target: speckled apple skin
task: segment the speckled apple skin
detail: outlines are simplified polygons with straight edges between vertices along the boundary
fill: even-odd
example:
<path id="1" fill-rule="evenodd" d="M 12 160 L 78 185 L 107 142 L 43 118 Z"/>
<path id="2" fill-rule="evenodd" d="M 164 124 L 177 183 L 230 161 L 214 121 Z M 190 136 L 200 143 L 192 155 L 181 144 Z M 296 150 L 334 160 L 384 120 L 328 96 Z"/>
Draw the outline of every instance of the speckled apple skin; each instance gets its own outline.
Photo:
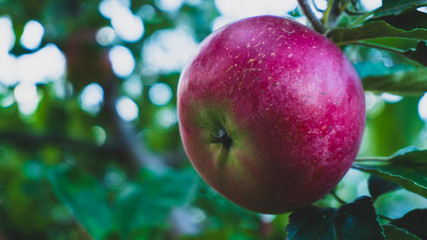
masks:
<path id="1" fill-rule="evenodd" d="M 275 214 L 291 211 L 315 202 L 332 190 L 352 165 L 359 148 L 365 124 L 365 111 L 364 92 L 359 78 L 352 65 L 340 49 L 325 37 L 303 25 L 289 19 L 271 16 L 260 16 L 245 19 L 232 23 L 213 33 L 204 40 L 195 54 L 183 70 L 178 85 L 178 112 L 180 132 L 185 150 L 194 167 L 203 179 L 223 196 L 242 207 L 258 212 Z M 224 129 L 232 140 L 229 150 L 222 143 L 213 143 L 213 136 L 217 136 L 220 129 Z"/>

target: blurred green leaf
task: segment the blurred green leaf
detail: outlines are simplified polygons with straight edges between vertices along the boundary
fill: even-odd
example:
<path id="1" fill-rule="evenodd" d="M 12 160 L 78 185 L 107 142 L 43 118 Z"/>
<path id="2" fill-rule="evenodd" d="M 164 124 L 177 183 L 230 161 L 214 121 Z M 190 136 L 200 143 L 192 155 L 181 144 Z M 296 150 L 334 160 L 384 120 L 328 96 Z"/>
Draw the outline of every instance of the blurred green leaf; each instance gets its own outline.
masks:
<path id="1" fill-rule="evenodd" d="M 217 231 L 208 231 L 199 235 L 191 236 L 184 236 L 179 238 L 179 240 L 215 240 L 226 239 L 230 239 L 232 231 L 229 231 L 232 229 L 228 228 L 224 228 Z"/>
<path id="2" fill-rule="evenodd" d="M 353 64 L 360 78 L 362 79 L 366 77 L 373 76 L 378 76 L 391 75 L 398 72 L 409 71 L 410 71 L 416 70 L 416 68 L 410 65 L 400 64 L 389 67 L 385 66 L 384 62 L 382 61 L 373 62 L 371 61 L 361 61 L 363 62 L 358 62 Z"/>
<path id="3" fill-rule="evenodd" d="M 402 187 L 395 183 L 393 183 L 375 175 L 371 175 L 368 179 L 368 188 L 369 192 L 374 200 L 378 198 L 380 195 L 397 190 L 398 189 Z"/>
<path id="4" fill-rule="evenodd" d="M 399 228 L 390 224 L 383 224 L 385 225 L 382 225 L 386 239 L 385 237 L 386 240 L 421 240 L 420 238 L 413 234 L 401 228 Z"/>
<path id="5" fill-rule="evenodd" d="M 394 220 L 390 223 L 400 228 L 403 228 L 416 235 L 423 239 L 427 239 L 427 209 L 416 209 L 414 210 L 409 212 L 402 217 Z"/>
<path id="6" fill-rule="evenodd" d="M 427 70 L 418 70 L 416 71 L 405 71 L 397 72 L 393 74 L 378 76 L 369 76 L 362 79 L 363 86 L 366 91 L 383 92 L 387 92 L 402 95 L 421 95 L 427 91 Z"/>
<path id="7" fill-rule="evenodd" d="M 336 238 L 334 226 L 334 220 L 336 212 L 336 209 L 330 208 L 319 208 L 310 206 L 306 208 L 296 211 L 290 215 L 289 219 L 289 223 L 286 228 L 287 236 L 287 240 L 322 239 L 327 240 Z"/>
<path id="8" fill-rule="evenodd" d="M 423 6 L 427 6 L 427 0 L 414 0 L 410 1 L 404 0 L 382 0 L 382 5 L 379 9 L 375 11 L 375 16 L 379 17 L 380 16 L 393 15 L 397 15 L 402 13 L 408 10 L 417 8 Z"/>
<path id="9" fill-rule="evenodd" d="M 402 152 L 398 152 L 389 158 L 379 160 L 374 158 L 370 159 L 357 160 L 353 167 L 359 170 L 372 174 L 374 174 L 391 182 L 398 184 L 404 188 L 427 198 L 427 180 L 426 176 L 427 168 L 427 150 L 406 152 Z"/>
<path id="10" fill-rule="evenodd" d="M 389 37 L 403 38 L 407 38 L 421 40 L 427 40 L 427 29 L 416 29 L 407 31 L 402 29 L 396 28 L 384 21 L 375 21 L 366 24 L 362 26 L 355 28 L 337 28 L 333 30 L 330 34 L 330 39 L 338 45 L 342 45 L 349 44 L 359 41 L 370 39 Z"/>
<path id="11" fill-rule="evenodd" d="M 336 232 L 338 239 L 354 240 L 367 239 L 384 239 L 383 230 L 379 224 L 377 220 L 377 216 L 370 197 L 364 196 L 358 198 L 352 202 L 344 205 L 339 208 L 336 215 L 335 222 Z"/>
<path id="12" fill-rule="evenodd" d="M 110 205 L 107 201 L 107 193 L 102 185 L 94 176 L 80 168 L 75 167 L 63 164 L 52 168 L 50 173 L 49 180 L 56 195 L 61 201 L 71 208 L 75 216 L 79 221 L 95 239 L 104 239 L 115 230 L 112 214 L 112 209 Z"/>
<path id="13" fill-rule="evenodd" d="M 152 228 L 166 226 L 167 218 L 172 208 L 182 206 L 186 203 L 190 202 L 194 195 L 195 185 L 197 182 L 197 176 L 193 169 L 189 169 L 185 171 L 171 171 L 162 176 L 152 176 L 144 177 L 144 181 L 133 182 L 129 183 L 119 194 L 115 202 L 115 216 L 120 228 L 121 233 L 124 239 L 129 239 L 135 232 L 139 232 Z"/>

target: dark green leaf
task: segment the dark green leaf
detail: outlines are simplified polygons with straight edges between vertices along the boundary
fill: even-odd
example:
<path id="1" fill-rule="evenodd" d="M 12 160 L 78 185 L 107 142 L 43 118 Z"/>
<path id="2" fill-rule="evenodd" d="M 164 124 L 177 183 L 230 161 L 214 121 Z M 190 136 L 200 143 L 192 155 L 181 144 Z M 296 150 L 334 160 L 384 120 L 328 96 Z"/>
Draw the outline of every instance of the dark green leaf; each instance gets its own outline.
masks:
<path id="1" fill-rule="evenodd" d="M 121 191 L 116 200 L 116 218 L 118 221 L 122 236 L 126 239 L 136 232 L 140 232 L 146 228 L 152 228 L 158 226 L 165 226 L 166 219 L 172 208 L 182 206 L 191 200 L 192 195 L 195 185 L 197 179 L 194 170 L 190 170 L 178 172 L 172 171 L 163 176 L 147 177 L 142 181 L 130 183 Z"/>
<path id="2" fill-rule="evenodd" d="M 393 15 L 397 15 L 406 11 L 417 8 L 417 7 L 426 6 L 427 4 L 427 0 L 410 0 L 412 1 L 404 0 L 383 0 L 382 3 L 382 7 L 375 11 L 375 16 L 379 17 L 380 16 Z"/>
<path id="3" fill-rule="evenodd" d="M 418 209 L 411 211 L 406 214 L 402 217 L 393 221 L 390 223 L 400 228 L 403 228 L 416 235 L 423 239 L 427 239 L 427 209 Z"/>
<path id="4" fill-rule="evenodd" d="M 393 93 L 401 95 L 421 95 L 427 91 L 427 70 L 419 70 L 415 71 L 407 71 L 397 72 L 393 74 L 380 76 L 369 76 L 362 79 L 363 86 L 366 91 L 382 92 L 386 92 Z"/>
<path id="5" fill-rule="evenodd" d="M 82 169 L 65 165 L 61 165 L 52 169 L 50 173 L 49 180 L 56 195 L 61 201 L 69 206 L 78 220 L 95 239 L 103 239 L 113 232 L 115 227 L 112 216 L 112 209 L 107 200 L 107 194 L 103 186 L 97 180 L 94 176 Z"/>
<path id="6" fill-rule="evenodd" d="M 289 223 L 286 229 L 287 235 L 287 240 L 322 239 L 327 240 L 331 239 L 335 239 L 334 223 L 334 219 L 336 212 L 336 210 L 332 208 L 326 208 L 309 207 L 296 211 L 290 215 L 289 219 Z"/>
<path id="7" fill-rule="evenodd" d="M 338 45 L 350 44 L 354 42 L 370 39 L 390 37 L 405 38 L 421 40 L 427 40 L 427 29 L 416 29 L 407 31 L 402 29 L 396 28 L 389 24 L 384 21 L 374 21 L 360 27 L 354 28 L 337 28 L 333 30 L 330 34 L 330 39 Z"/>
<path id="8" fill-rule="evenodd" d="M 385 225 L 382 225 L 386 239 L 385 237 L 386 240 L 420 240 L 422 239 L 413 234 L 405 230 L 406 229 L 399 228 L 390 224 L 383 224 Z"/>
<path id="9" fill-rule="evenodd" d="M 379 224 L 377 220 L 377 216 L 370 197 L 363 196 L 359 198 L 348 204 L 346 204 L 340 207 L 336 215 L 335 222 L 336 232 L 338 239 L 355 240 L 366 239 L 370 239 L 374 240 L 379 239 L 384 239 L 383 230 Z"/>
<path id="10" fill-rule="evenodd" d="M 395 16 L 394 15 L 386 16 L 378 18 L 374 18 L 373 20 L 380 20 L 384 21 L 388 23 L 394 27 L 406 30 L 412 30 L 418 28 L 426 28 L 427 30 L 427 14 L 419 11 L 412 11 L 407 13 L 406 13 Z"/>
<path id="11" fill-rule="evenodd" d="M 427 168 L 427 150 L 422 150 L 420 151 L 414 151 L 403 153 L 402 152 L 395 154 L 389 158 L 378 161 L 375 159 L 364 159 L 364 161 L 359 161 L 353 165 L 354 168 L 373 174 L 400 185 L 404 188 L 427 198 L 427 180 L 426 176 Z"/>
<path id="12" fill-rule="evenodd" d="M 370 175 L 369 179 L 368 180 L 368 188 L 371 195 L 374 200 L 378 198 L 380 195 L 397 190 L 397 189 L 401 188 L 398 184 L 387 181 L 382 178 L 375 175 Z"/>
<path id="13" fill-rule="evenodd" d="M 403 55 L 408 58 L 412 60 L 416 61 L 424 66 L 426 66 L 427 68 L 427 46 L 425 41 L 420 41 L 417 45 L 416 49 L 415 50 L 411 49 L 406 51 Z"/>

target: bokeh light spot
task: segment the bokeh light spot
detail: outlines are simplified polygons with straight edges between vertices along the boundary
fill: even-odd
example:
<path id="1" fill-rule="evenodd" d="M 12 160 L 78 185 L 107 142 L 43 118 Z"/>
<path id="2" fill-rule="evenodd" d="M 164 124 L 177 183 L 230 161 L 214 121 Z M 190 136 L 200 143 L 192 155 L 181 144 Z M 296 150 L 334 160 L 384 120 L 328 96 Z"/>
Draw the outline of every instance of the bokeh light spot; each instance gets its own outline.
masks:
<path id="1" fill-rule="evenodd" d="M 192 33 L 189 29 L 169 29 L 165 30 L 157 30 L 144 44 L 143 50 L 144 62 L 144 66 L 150 70 L 156 72 L 164 73 L 177 72 L 181 70 L 185 63 L 198 46 L 198 45 Z"/>
<path id="2" fill-rule="evenodd" d="M 425 122 L 427 122 L 427 93 L 423 93 L 425 94 L 420 98 L 418 105 L 418 113 L 421 119 Z"/>
<path id="3" fill-rule="evenodd" d="M 82 90 L 82 91 L 79 98 L 79 102 L 82 109 L 83 110 L 89 113 L 94 114 L 98 113 L 99 112 L 104 99 L 104 92 L 101 86 L 97 83 L 92 83 L 88 85 Z"/>
<path id="4" fill-rule="evenodd" d="M 15 35 L 13 29 L 12 22 L 10 18 L 6 16 L 2 16 L 1 18 L 0 16 L 0 31 L 1 35 L 0 40 L 0 55 L 4 53 L 7 53 L 14 46 L 15 42 Z"/>
<path id="5" fill-rule="evenodd" d="M 383 93 L 382 92 L 381 97 L 385 102 L 390 103 L 396 103 L 402 100 L 404 98 L 401 96 L 388 93 Z"/>
<path id="6" fill-rule="evenodd" d="M 30 50 L 31 50 L 35 49 L 39 47 L 43 37 L 44 33 L 44 28 L 39 22 L 34 20 L 30 20 L 25 24 L 23 33 L 20 39 L 20 44 L 24 47 Z"/>
<path id="7" fill-rule="evenodd" d="M 130 7 L 130 0 L 103 0 L 99 5 L 98 9 L 102 16 L 109 19 L 112 18 L 113 15 L 115 11 L 119 8 L 125 7 L 128 8 Z"/>
<path id="8" fill-rule="evenodd" d="M 29 115 L 33 114 L 36 110 L 37 109 L 40 98 L 38 94 L 36 85 L 35 85 L 31 83 L 20 83 L 15 87 L 14 92 L 14 97 L 17 103 L 18 103 L 18 107 L 20 112 L 25 115 Z"/>
<path id="9" fill-rule="evenodd" d="M 155 3 L 162 11 L 171 12 L 179 10 L 183 4 L 184 1 L 182 0 L 155 0 Z"/>
<path id="10" fill-rule="evenodd" d="M 142 19 L 140 17 L 136 16 L 127 8 L 119 7 L 114 13 L 111 19 L 111 24 L 119 37 L 124 41 L 133 42 L 138 41 L 143 36 L 144 32 L 144 27 Z"/>
<path id="11" fill-rule="evenodd" d="M 109 168 L 106 173 L 104 179 L 105 185 L 110 188 L 113 189 L 119 189 L 124 186 L 127 177 L 125 173 L 122 171 L 118 169 L 114 168 Z"/>
<path id="12" fill-rule="evenodd" d="M 109 52 L 109 57 L 112 67 L 113 71 L 117 76 L 122 78 L 129 77 L 135 68 L 135 60 L 130 50 L 124 46 L 118 45 L 119 46 L 114 46 Z"/>
<path id="13" fill-rule="evenodd" d="M 156 123 L 160 126 L 164 128 L 168 128 L 176 124 L 178 120 L 177 119 L 177 113 L 175 108 L 165 108 L 158 111 L 157 110 L 155 117 Z"/>
<path id="14" fill-rule="evenodd" d="M 107 134 L 103 127 L 98 126 L 94 126 L 91 128 L 91 132 L 95 141 L 96 145 L 100 146 L 104 144 L 107 138 Z"/>
<path id="15" fill-rule="evenodd" d="M 372 11 L 380 7 L 381 7 L 382 3 L 382 1 L 380 0 L 361 0 L 360 2 L 363 7 L 366 11 Z"/>
<path id="16" fill-rule="evenodd" d="M 124 81 L 121 87 L 124 92 L 131 97 L 137 98 L 141 96 L 143 89 L 144 86 L 140 77 L 136 75 L 132 75 L 132 76 Z"/>
<path id="17" fill-rule="evenodd" d="M 117 100 L 116 105 L 116 109 L 118 114 L 123 120 L 128 121 L 133 121 L 137 119 L 139 113 L 139 109 L 136 103 L 128 97 L 121 97 Z"/>
<path id="18" fill-rule="evenodd" d="M 96 34 L 96 40 L 99 44 L 103 46 L 107 46 L 112 45 L 115 39 L 116 35 L 114 31 L 111 27 L 104 27 L 100 29 L 99 29 Z"/>
<path id="19" fill-rule="evenodd" d="M 148 93 L 150 101 L 155 105 L 159 106 L 163 106 L 166 105 L 171 101 L 172 97 L 172 90 L 168 84 L 164 83 L 156 83 L 150 88 Z"/>
<path id="20" fill-rule="evenodd" d="M 256 0 L 215 0 L 214 2 L 216 7 L 221 14 L 221 15 L 232 18 L 234 20 L 240 19 L 242 18 L 260 15 L 267 15 L 265 14 L 283 16 L 287 13 L 294 10 L 297 6 L 297 0 L 290 0 L 286 1 L 280 0 L 266 0 L 262 1 Z"/>

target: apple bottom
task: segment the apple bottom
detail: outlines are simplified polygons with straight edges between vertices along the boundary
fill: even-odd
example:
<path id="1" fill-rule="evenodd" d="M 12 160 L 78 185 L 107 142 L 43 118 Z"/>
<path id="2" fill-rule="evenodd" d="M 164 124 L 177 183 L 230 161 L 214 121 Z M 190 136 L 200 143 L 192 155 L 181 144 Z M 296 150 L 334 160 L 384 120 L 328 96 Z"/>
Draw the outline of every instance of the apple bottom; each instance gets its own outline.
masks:
<path id="1" fill-rule="evenodd" d="M 318 134 L 306 129 L 315 127 L 325 129 L 321 126 L 311 126 L 303 121 L 296 130 L 293 125 L 284 123 L 273 131 L 269 130 L 275 127 L 268 125 L 270 121 L 263 116 L 256 120 L 251 119 L 252 125 L 228 113 L 226 104 L 216 109 L 212 107 L 203 107 L 201 102 L 197 103 L 193 102 L 188 105 L 184 104 L 180 106 L 186 114 L 180 117 L 180 130 L 186 152 L 196 170 L 205 181 L 223 196 L 233 202 L 243 207 L 256 212 L 274 214 L 288 212 L 313 203 L 331 191 L 341 179 L 350 167 L 359 147 L 357 134 L 351 140 L 345 131 L 327 130 Z M 217 140 L 221 136 L 221 131 L 225 131 L 231 141 L 228 147 Z M 253 130 L 257 126 L 264 126 L 258 131 Z M 301 134 L 301 132 L 311 132 L 311 134 Z M 343 124 L 352 127 L 349 123 Z"/>

